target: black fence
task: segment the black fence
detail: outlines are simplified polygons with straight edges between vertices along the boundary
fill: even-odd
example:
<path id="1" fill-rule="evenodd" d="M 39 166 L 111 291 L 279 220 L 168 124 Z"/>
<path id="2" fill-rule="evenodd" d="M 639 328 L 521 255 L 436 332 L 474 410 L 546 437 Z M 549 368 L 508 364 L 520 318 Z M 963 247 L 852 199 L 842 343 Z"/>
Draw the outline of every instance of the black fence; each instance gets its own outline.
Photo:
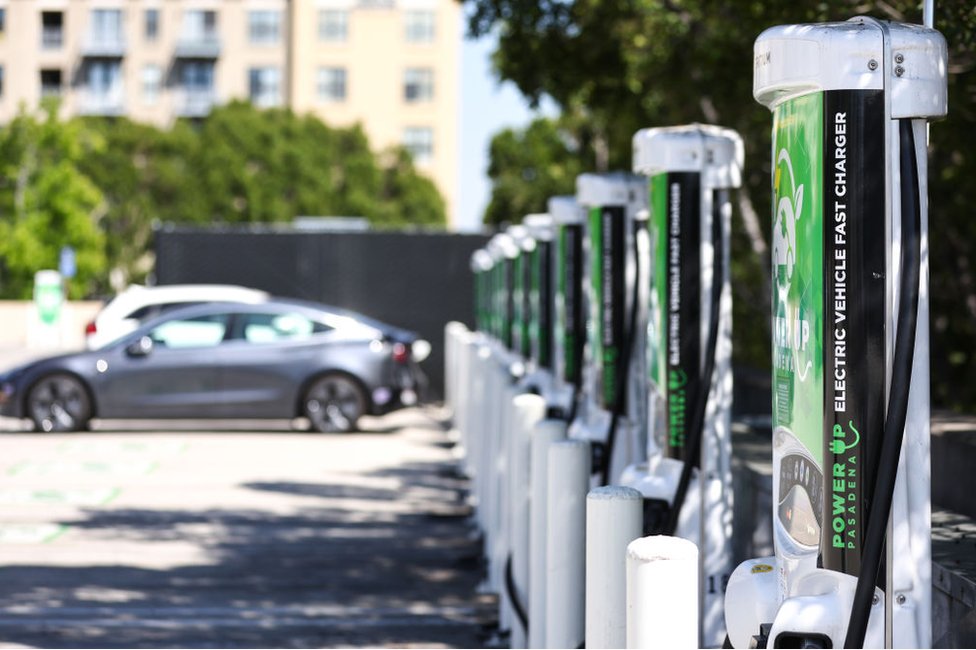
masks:
<path id="1" fill-rule="evenodd" d="M 207 283 L 236 284 L 264 290 L 277 296 L 311 300 L 350 309 L 402 328 L 413 330 L 432 343 L 433 353 L 422 365 L 430 381 L 432 399 L 443 396 L 443 328 L 448 321 L 456 320 L 473 325 L 473 289 L 469 266 L 471 254 L 486 243 L 487 236 L 421 232 L 322 232 L 270 227 L 186 227 L 162 226 L 155 231 L 156 284 Z"/>

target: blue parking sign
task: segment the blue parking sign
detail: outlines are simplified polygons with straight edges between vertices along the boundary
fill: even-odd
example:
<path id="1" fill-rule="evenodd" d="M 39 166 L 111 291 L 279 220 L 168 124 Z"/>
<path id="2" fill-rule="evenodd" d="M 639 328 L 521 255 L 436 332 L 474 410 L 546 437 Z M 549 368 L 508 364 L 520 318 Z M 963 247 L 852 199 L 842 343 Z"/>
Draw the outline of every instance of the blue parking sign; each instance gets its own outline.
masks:
<path id="1" fill-rule="evenodd" d="M 62 277 L 69 279 L 74 277 L 76 273 L 76 257 L 74 249 L 69 246 L 65 246 L 60 249 L 59 270 Z"/>

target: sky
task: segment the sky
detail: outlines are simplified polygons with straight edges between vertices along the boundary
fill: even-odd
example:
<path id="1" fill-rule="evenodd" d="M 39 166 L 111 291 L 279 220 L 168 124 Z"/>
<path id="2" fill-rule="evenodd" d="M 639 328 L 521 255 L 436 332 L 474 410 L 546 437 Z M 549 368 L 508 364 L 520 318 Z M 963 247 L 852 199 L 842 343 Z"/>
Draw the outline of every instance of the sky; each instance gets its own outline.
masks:
<path id="1" fill-rule="evenodd" d="M 461 105 L 460 128 L 460 182 L 457 212 L 457 229 L 468 232 L 480 229 L 482 215 L 490 197 L 490 183 L 487 177 L 488 149 L 492 135 L 507 127 L 517 127 L 527 125 L 535 115 L 512 82 L 499 83 L 492 71 L 490 57 L 497 39 L 487 37 L 476 40 L 464 38 L 464 25 L 462 25 Z M 552 116 L 556 112 L 553 107 L 544 105 L 541 112 Z"/>

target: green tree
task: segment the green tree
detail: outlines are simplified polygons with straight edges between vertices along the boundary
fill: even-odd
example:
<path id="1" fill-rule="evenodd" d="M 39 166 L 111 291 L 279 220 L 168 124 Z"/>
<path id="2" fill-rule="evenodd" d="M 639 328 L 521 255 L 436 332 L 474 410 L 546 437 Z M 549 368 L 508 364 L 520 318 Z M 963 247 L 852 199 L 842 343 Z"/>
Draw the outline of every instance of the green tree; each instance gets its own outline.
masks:
<path id="1" fill-rule="evenodd" d="M 527 214 L 545 211 L 548 197 L 574 193 L 576 176 L 584 170 L 579 144 L 572 139 L 571 132 L 554 120 L 541 118 L 535 120 L 526 128 L 519 130 L 507 129 L 495 135 L 491 141 L 488 174 L 492 182 L 492 195 L 483 220 L 486 224 L 518 223 Z"/>
<path id="2" fill-rule="evenodd" d="M 246 103 L 236 102 L 215 110 L 201 127 L 193 165 L 199 177 L 207 205 L 202 214 L 209 219 L 234 223 L 287 221 L 299 215 L 362 216 L 375 223 L 387 225 L 444 224 L 446 220 L 443 202 L 430 182 L 418 174 L 409 158 L 399 153 L 377 157 L 361 127 L 331 128 L 313 116 L 299 116 L 287 109 L 258 110 Z M 388 165 L 382 165 L 379 158 L 389 158 Z"/>
<path id="3" fill-rule="evenodd" d="M 58 121 L 56 103 L 44 103 L 40 117 L 22 112 L 0 131 L 0 267 L 0 292 L 4 297 L 25 299 L 31 296 L 35 271 L 46 269 L 57 269 L 61 247 L 70 246 L 76 251 L 76 276 L 69 282 L 69 295 L 76 298 L 88 295 L 106 269 L 105 238 L 97 224 L 103 210 L 103 197 L 97 186 L 78 169 L 83 155 L 78 125 Z"/>
<path id="4" fill-rule="evenodd" d="M 591 144 L 577 152 L 584 170 L 630 169 L 630 139 L 635 131 L 646 126 L 707 122 L 735 128 L 743 137 L 747 153 L 744 186 L 738 194 L 733 226 L 733 281 L 736 361 L 769 366 L 769 271 L 767 234 L 770 228 L 770 115 L 752 99 L 752 49 L 756 36 L 767 27 L 780 24 L 841 20 L 864 14 L 905 22 L 922 22 L 918 0 L 803 0 L 787 3 L 740 0 L 465 0 L 469 10 L 469 31 L 476 37 L 497 29 L 500 43 L 493 57 L 498 76 L 514 82 L 526 97 L 537 103 L 548 95 L 563 109 L 565 124 L 577 124 L 576 140 Z M 976 328 L 976 276 L 972 261 L 976 252 L 976 223 L 968 215 L 976 200 L 976 186 L 966 180 L 976 176 L 976 124 L 974 119 L 976 6 L 956 0 L 939 4 L 935 26 L 946 36 L 950 49 L 950 118 L 932 125 L 930 166 L 933 350 L 934 394 L 942 404 L 959 406 L 976 402 L 976 385 L 970 379 Z"/>
<path id="5" fill-rule="evenodd" d="M 102 190 L 104 197 L 104 215 L 99 223 L 106 237 L 106 255 L 114 280 L 109 288 L 107 276 L 100 279 L 97 289 L 100 294 L 135 282 L 144 282 L 153 265 L 151 251 L 152 223 L 157 220 L 178 222 L 198 220 L 205 210 L 199 177 L 188 162 L 195 159 L 198 140 L 194 131 L 181 122 L 168 131 L 122 118 L 84 118 L 76 121 L 81 133 L 85 154 L 78 164 L 80 170 Z"/>

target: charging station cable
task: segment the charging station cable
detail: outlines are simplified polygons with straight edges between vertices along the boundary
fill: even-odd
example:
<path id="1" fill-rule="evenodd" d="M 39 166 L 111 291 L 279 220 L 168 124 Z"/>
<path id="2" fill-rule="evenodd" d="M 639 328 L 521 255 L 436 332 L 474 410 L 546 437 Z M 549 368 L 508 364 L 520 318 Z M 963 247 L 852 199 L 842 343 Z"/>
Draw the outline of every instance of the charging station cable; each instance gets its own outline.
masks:
<path id="1" fill-rule="evenodd" d="M 907 416 L 908 402 L 912 376 L 918 309 L 920 273 L 921 205 L 918 168 L 912 120 L 903 118 L 899 123 L 899 133 L 901 192 L 901 269 L 896 337 L 888 404 L 879 459 L 879 468 L 874 487 L 874 502 L 867 524 L 861 568 L 858 578 L 844 648 L 862 648 L 871 610 L 874 590 L 881 564 Z"/>
<path id="2" fill-rule="evenodd" d="M 690 428 L 691 436 L 685 455 L 681 473 L 669 514 L 667 523 L 663 534 L 673 536 L 678 526 L 681 511 L 685 503 L 692 473 L 700 453 L 705 424 L 705 414 L 713 381 L 720 315 L 721 296 L 724 283 L 724 244 L 721 207 L 727 203 L 725 192 L 714 192 L 713 197 L 712 233 L 713 267 L 710 302 L 710 321 L 705 352 L 705 361 Z"/>
<path id="3" fill-rule="evenodd" d="M 627 381 L 630 371 L 632 352 L 636 336 L 638 305 L 640 293 L 640 234 L 646 223 L 644 220 L 635 221 L 633 250 L 634 256 L 634 279 L 630 304 L 631 306 L 627 332 L 623 341 L 622 362 L 618 367 L 615 399 L 607 436 L 604 456 L 599 466 L 600 478 L 600 485 L 605 486 L 609 485 L 610 470 L 620 421 L 626 403 L 627 387 Z"/>

